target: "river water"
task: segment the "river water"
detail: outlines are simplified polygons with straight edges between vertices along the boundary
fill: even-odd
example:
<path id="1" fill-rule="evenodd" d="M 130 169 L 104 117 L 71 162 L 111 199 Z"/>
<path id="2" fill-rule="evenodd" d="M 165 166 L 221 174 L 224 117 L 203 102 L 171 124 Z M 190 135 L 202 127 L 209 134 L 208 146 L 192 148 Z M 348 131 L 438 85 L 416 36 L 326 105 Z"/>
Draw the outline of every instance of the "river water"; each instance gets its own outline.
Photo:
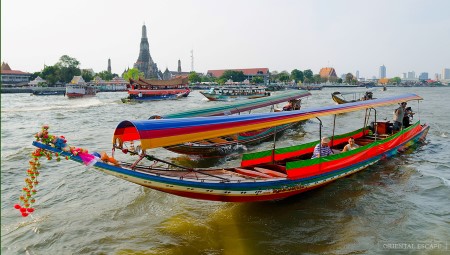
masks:
<path id="1" fill-rule="evenodd" d="M 123 104 L 119 99 L 126 96 L 126 92 L 106 92 L 90 98 L 71 99 L 61 96 L 31 96 L 27 94 L 1 94 L 1 254 L 8 254 L 395 254 L 403 251 L 414 254 L 450 254 L 450 156 L 448 88 L 414 88 L 390 88 L 386 91 L 374 91 L 374 98 L 409 92 L 416 93 L 425 99 L 418 104 L 412 101 L 408 104 L 416 113 L 415 118 L 432 125 L 425 144 L 417 149 L 381 162 L 363 171 L 315 190 L 280 201 L 249 203 L 230 203 L 203 201 L 179 197 L 148 189 L 102 173 L 74 162 L 64 160 L 60 162 L 43 160 L 35 207 L 37 212 L 24 219 L 13 206 L 17 203 L 23 187 L 35 133 L 45 124 L 49 125 L 51 134 L 64 135 L 69 144 L 95 151 L 110 151 L 113 132 L 119 122 L 126 119 L 146 119 L 150 116 L 215 104 L 204 100 L 198 91 L 193 91 L 189 97 L 174 101 L 164 101 L 136 104 Z M 153 154 L 181 164 L 193 166 L 230 166 L 239 164 L 240 154 L 219 159 L 203 159 L 183 156 L 157 148 Z M 309 120 L 292 130 L 287 131 L 275 144 L 280 147 L 318 139 L 318 120 Z M 336 132 L 341 133 L 359 128 L 363 124 L 364 113 L 356 112 L 343 114 L 337 117 Z M 330 95 L 335 89 L 325 88 L 321 91 L 312 91 L 313 96 L 303 100 L 303 108 L 334 104 Z M 391 119 L 394 106 L 377 109 L 379 119 Z M 332 134 L 332 117 L 323 117 L 323 134 Z M 272 148 L 273 143 L 268 142 L 246 149 L 250 151 Z M 339 89 L 343 92 L 356 89 Z"/>

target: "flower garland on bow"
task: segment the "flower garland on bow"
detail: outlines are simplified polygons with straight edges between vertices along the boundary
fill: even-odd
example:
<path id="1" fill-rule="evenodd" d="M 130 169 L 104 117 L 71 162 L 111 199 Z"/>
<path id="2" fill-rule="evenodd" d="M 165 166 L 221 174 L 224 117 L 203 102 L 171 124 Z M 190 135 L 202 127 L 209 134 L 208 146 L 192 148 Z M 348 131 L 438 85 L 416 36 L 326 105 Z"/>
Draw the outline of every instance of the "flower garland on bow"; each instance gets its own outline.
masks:
<path id="1" fill-rule="evenodd" d="M 27 177 L 25 180 L 25 185 L 22 189 L 22 194 L 19 198 L 19 203 L 15 204 L 14 208 L 20 211 L 23 217 L 26 217 L 35 211 L 33 204 L 37 201 L 34 197 L 37 192 L 36 188 L 39 183 L 38 180 L 39 173 L 38 169 L 41 167 L 40 158 L 45 157 L 49 160 L 53 159 L 53 155 L 58 163 L 61 159 L 59 153 L 36 148 L 34 152 L 31 155 L 31 159 L 29 162 L 30 167 L 26 170 Z M 36 141 L 43 143 L 62 150 L 69 153 L 74 156 L 79 156 L 87 166 L 95 164 L 97 160 L 96 156 L 89 154 L 87 150 L 66 145 L 68 144 L 64 136 L 55 136 L 48 133 L 49 125 L 43 125 L 41 131 L 35 134 Z M 67 161 L 71 156 L 66 156 Z"/>

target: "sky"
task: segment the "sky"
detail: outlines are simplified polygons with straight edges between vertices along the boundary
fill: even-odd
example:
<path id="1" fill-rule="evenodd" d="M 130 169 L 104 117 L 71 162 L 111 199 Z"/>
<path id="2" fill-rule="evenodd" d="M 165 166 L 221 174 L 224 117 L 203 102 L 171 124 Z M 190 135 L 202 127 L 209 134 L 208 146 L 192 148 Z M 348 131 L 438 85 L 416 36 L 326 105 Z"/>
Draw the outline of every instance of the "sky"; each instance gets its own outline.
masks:
<path id="1" fill-rule="evenodd" d="M 359 71 L 359 76 L 368 78 L 377 77 L 380 65 L 386 65 L 387 77 L 394 77 L 413 70 L 418 75 L 422 72 L 428 72 L 431 79 L 437 73 L 441 73 L 443 68 L 450 68 L 450 0 L 344 0 L 336 1 L 314 0 L 141 0 L 120 1 L 116 0 L 82 0 L 72 1 L 50 0 L 1 0 L 1 61 L 7 62 L 13 70 L 32 72 L 41 71 L 45 65 L 54 65 L 63 54 L 78 59 L 81 68 L 91 68 L 96 72 L 105 71 L 110 57 L 112 65 L 112 72 L 120 74 L 128 67 L 132 68 L 138 57 L 142 25 L 146 24 L 151 57 L 161 70 L 177 70 L 178 60 L 181 60 L 182 71 L 191 71 L 191 49 L 193 53 L 193 66 L 195 71 L 205 73 L 212 69 L 267 68 L 271 71 L 311 70 L 317 74 L 322 67 L 334 67 L 338 75 Z"/>

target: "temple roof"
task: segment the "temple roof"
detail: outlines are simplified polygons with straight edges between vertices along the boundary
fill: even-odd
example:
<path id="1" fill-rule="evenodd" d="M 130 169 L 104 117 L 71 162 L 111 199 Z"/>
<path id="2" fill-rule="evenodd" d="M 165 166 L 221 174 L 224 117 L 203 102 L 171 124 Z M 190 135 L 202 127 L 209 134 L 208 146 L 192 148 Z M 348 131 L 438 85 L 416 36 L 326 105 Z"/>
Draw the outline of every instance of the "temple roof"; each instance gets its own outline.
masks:
<path id="1" fill-rule="evenodd" d="M 330 67 L 324 67 L 326 68 L 322 68 L 319 73 L 320 77 L 326 78 L 333 77 L 337 77 L 336 73 L 334 68 Z"/>

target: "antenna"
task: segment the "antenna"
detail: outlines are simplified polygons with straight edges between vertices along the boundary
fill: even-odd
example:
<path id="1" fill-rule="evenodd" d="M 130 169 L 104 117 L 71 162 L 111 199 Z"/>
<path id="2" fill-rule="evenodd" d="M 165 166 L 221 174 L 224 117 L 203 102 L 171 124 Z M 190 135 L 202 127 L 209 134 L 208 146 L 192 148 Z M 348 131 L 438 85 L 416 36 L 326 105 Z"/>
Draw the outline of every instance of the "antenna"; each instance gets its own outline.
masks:
<path id="1" fill-rule="evenodd" d="M 194 70 L 194 62 L 193 49 L 191 49 L 191 72 L 195 71 Z"/>

